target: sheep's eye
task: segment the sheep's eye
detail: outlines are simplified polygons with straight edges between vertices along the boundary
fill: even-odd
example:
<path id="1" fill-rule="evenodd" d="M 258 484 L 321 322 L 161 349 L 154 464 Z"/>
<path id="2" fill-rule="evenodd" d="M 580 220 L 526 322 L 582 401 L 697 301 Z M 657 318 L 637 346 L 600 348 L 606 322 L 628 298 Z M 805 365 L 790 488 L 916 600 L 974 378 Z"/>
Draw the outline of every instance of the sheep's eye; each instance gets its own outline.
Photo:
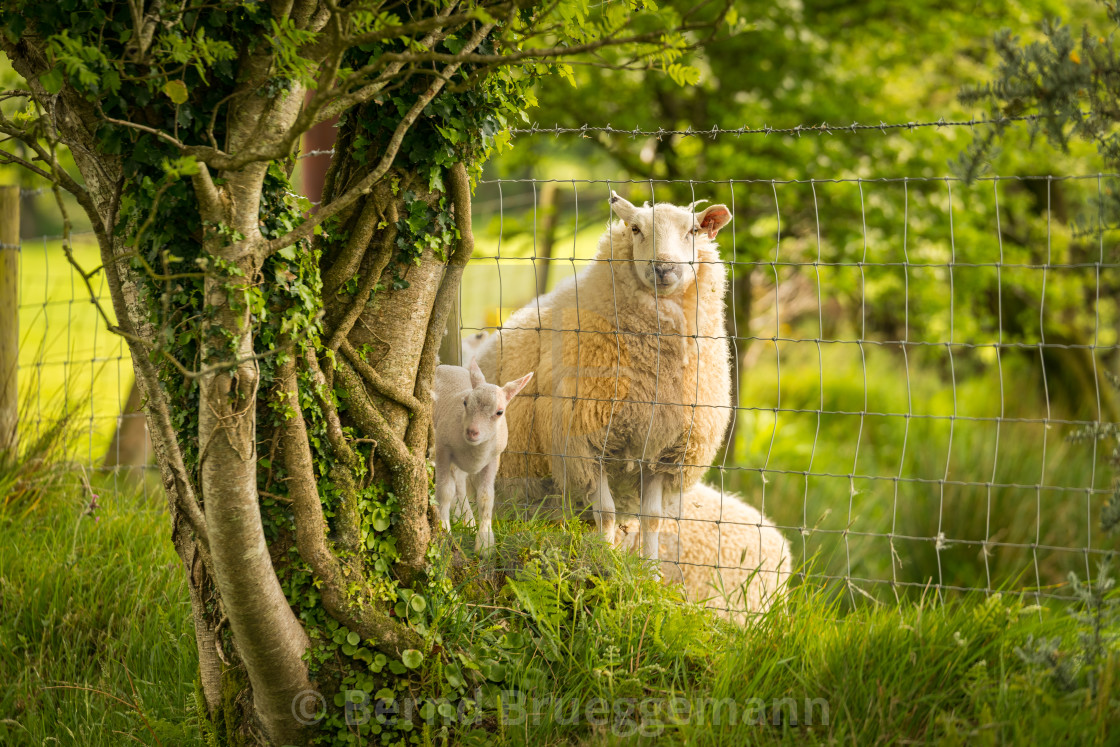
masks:
<path id="1" fill-rule="evenodd" d="M 695 235 L 700 233 L 701 229 L 697 226 L 698 227 L 693 227 L 690 232 L 691 234 Z"/>
<path id="2" fill-rule="evenodd" d="M 640 228 L 636 225 L 631 225 L 631 229 L 634 234 L 640 234 L 641 232 Z"/>
<path id="3" fill-rule="evenodd" d="M 504 410 L 500 410 L 496 412 L 496 417 L 499 417 L 503 415 L 504 414 Z"/>
<path id="4" fill-rule="evenodd" d="M 463 404 L 465 408 L 468 404 L 468 399 L 466 398 L 463 400 Z"/>

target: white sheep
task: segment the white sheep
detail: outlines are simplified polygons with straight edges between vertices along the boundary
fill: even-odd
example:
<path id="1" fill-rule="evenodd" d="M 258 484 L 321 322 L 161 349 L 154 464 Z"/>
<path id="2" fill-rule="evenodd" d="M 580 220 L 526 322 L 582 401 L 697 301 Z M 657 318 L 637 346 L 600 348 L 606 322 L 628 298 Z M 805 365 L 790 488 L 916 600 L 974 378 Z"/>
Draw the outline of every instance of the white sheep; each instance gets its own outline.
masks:
<path id="1" fill-rule="evenodd" d="M 464 366 L 468 365 L 476 356 L 479 349 L 485 341 L 488 335 L 487 331 L 478 331 L 474 333 L 466 336 L 461 339 L 461 361 Z"/>
<path id="2" fill-rule="evenodd" d="M 592 506 L 600 529 L 609 542 L 614 540 L 616 507 L 621 516 L 640 516 L 642 554 L 657 558 L 657 528 L 665 500 L 674 505 L 684 489 L 700 480 L 722 442 L 730 415 L 730 361 L 724 321 L 725 272 L 714 237 L 732 218 L 726 206 L 716 204 L 700 212 L 664 203 L 639 208 L 612 193 L 610 207 L 619 218 L 601 238 L 595 258 L 582 270 L 513 314 L 497 333 L 485 338 L 476 356 L 480 366 L 491 380 L 514 378 L 535 370 L 533 386 L 509 409 L 510 447 L 499 473 L 504 482 L 515 481 L 502 492 L 542 503 L 551 492 Z"/>
<path id="3" fill-rule="evenodd" d="M 682 500 L 680 521 L 663 520 L 659 536 L 662 580 L 666 583 L 682 583 L 689 601 L 707 603 L 729 619 L 743 623 L 752 615 L 767 611 L 775 596 L 784 593 L 791 571 L 791 548 L 779 529 L 764 515 L 732 493 L 724 493 L 704 483 L 699 483 L 686 490 Z M 638 535 L 637 521 L 631 521 L 620 525 L 619 545 L 632 550 Z"/>
<path id="4" fill-rule="evenodd" d="M 476 362 L 472 359 L 469 370 L 458 366 L 442 365 L 436 368 L 433 390 L 434 457 L 436 476 L 436 492 L 443 526 L 449 530 L 452 505 L 466 506 L 464 513 L 470 513 L 467 498 L 467 482 L 475 497 L 478 517 L 477 551 L 485 551 L 493 546 L 492 517 L 494 498 L 494 480 L 498 470 L 501 454 L 506 449 L 508 434 L 504 413 L 510 402 L 520 392 L 533 376 L 532 371 L 501 387 L 487 383 Z"/>

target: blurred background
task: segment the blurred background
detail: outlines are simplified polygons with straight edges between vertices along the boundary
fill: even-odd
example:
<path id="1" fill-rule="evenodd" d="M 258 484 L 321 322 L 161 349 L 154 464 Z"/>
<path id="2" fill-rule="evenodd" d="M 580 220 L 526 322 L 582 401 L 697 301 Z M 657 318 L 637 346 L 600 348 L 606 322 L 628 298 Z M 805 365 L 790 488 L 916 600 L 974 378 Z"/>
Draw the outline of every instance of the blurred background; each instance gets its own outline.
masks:
<path id="1" fill-rule="evenodd" d="M 1003 27 L 1026 39 L 1039 37 L 1043 19 L 1057 16 L 1072 24 L 1100 18 L 1101 8 L 1092 2 L 779 2 L 738 4 L 730 25 L 699 51 L 700 82 L 683 84 L 645 71 L 581 65 L 539 84 L 538 102 L 487 166 L 474 195 L 476 251 L 463 279 L 458 317 L 464 335 L 495 328 L 514 310 L 584 265 L 609 221 L 607 198 L 612 188 L 633 201 L 725 203 L 734 215 L 719 244 L 732 278 L 727 321 L 737 369 L 733 429 L 709 480 L 759 506 L 785 528 L 802 563 L 853 592 L 878 597 L 1024 588 L 1062 597 L 1069 571 L 1093 575 L 1103 546 L 1094 532 L 1111 477 L 1094 445 L 1066 440 L 1081 423 L 1120 420 L 1120 402 L 1103 373 L 1120 371 L 1117 252 L 1109 234 L 1102 232 L 1095 200 L 1118 187 L 1090 148 L 1075 143 L 1064 153 L 1034 139 L 1027 123 L 1013 129 L 979 181 L 958 180 L 957 157 L 986 126 L 953 124 L 984 119 L 990 112 L 958 103 L 962 89 L 990 80 L 996 63 L 991 37 Z M 75 460 L 105 469 L 144 461 L 143 419 L 120 416 L 136 410 L 126 349 L 102 326 L 83 285 L 60 251 L 63 214 L 49 190 L 29 176 L 5 168 L 2 179 L 21 184 L 20 384 L 24 405 L 20 429 L 32 439 L 64 414 L 82 427 L 69 448 Z M 75 260 L 88 271 L 99 263 L 76 206 L 66 202 L 74 227 Z M 326 156 L 299 159 L 294 174 L 300 192 L 315 200 Z M 330 150 L 330 127 L 309 136 L 303 151 Z"/>

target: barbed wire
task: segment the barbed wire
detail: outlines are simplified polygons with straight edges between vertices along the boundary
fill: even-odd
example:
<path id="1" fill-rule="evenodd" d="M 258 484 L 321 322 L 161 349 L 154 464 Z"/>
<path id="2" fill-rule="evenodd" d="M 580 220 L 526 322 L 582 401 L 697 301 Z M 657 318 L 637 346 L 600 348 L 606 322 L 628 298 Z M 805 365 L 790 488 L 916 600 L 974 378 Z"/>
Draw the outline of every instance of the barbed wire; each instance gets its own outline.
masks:
<path id="1" fill-rule="evenodd" d="M 967 120 L 954 120 L 918 121 L 870 124 L 854 122 L 844 125 L 832 125 L 826 122 L 813 125 L 798 125 L 790 127 L 775 127 L 768 125 L 754 127 L 724 128 L 716 126 L 706 129 L 695 129 L 690 126 L 685 129 L 668 129 L 660 127 L 655 130 L 640 128 L 616 128 L 609 124 L 598 126 L 585 124 L 578 127 L 562 127 L 558 124 L 551 127 L 541 127 L 535 123 L 526 128 L 512 128 L 508 131 L 515 136 L 549 134 L 557 136 L 564 134 L 576 134 L 586 137 L 593 133 L 639 137 L 655 137 L 660 139 L 666 136 L 697 137 L 715 138 L 722 135 L 792 135 L 850 133 L 875 130 L 882 132 L 930 128 L 992 126 L 1018 122 L 1027 122 L 1041 120 L 1043 115 L 1022 115 L 1010 117 L 990 118 L 975 118 Z"/>
<path id="2" fill-rule="evenodd" d="M 1021 122 L 1033 122 L 1044 118 L 1040 114 L 992 118 L 974 118 L 966 120 L 949 120 L 942 118 L 935 121 L 917 121 L 869 124 L 854 121 L 843 125 L 834 125 L 824 122 L 818 124 L 777 127 L 768 125 L 727 128 L 716 125 L 709 128 L 699 129 L 689 126 L 684 129 L 669 129 L 661 127 L 650 129 L 640 127 L 628 128 L 617 128 L 608 123 L 604 125 L 594 125 L 584 124 L 577 127 L 565 127 L 555 124 L 550 127 L 542 127 L 536 123 L 524 128 L 511 128 L 507 131 L 514 137 L 540 135 L 551 135 L 556 136 L 572 134 L 587 137 L 595 133 L 632 137 L 654 137 L 660 140 L 667 136 L 716 138 L 720 136 L 769 135 L 787 135 L 797 137 L 814 134 L 818 135 L 878 131 L 882 133 L 932 128 L 992 126 Z M 296 159 L 301 159 L 334 154 L 333 149 L 302 152 Z"/>

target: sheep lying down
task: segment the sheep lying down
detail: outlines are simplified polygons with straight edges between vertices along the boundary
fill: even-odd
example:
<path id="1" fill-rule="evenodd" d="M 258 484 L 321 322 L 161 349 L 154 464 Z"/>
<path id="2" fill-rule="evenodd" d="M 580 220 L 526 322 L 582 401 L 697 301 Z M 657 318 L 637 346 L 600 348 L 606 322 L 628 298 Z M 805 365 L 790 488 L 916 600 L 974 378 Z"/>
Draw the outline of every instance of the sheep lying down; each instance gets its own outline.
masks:
<path id="1" fill-rule="evenodd" d="M 767 517 L 732 493 L 724 493 L 704 483 L 698 483 L 685 491 L 681 504 L 680 521 L 663 520 L 659 534 L 659 548 L 662 578 L 665 583 L 682 583 L 688 601 L 705 603 L 732 621 L 745 623 L 751 615 L 766 611 L 777 595 L 782 593 L 791 573 L 791 549 L 784 536 Z M 619 525 L 618 545 L 633 550 L 638 534 L 638 522 L 632 520 Z"/>
<path id="2" fill-rule="evenodd" d="M 638 517 L 641 553 L 648 558 L 657 558 L 659 516 L 674 514 L 672 498 L 699 481 L 721 445 L 730 416 L 730 359 L 724 320 L 726 274 L 714 237 L 732 218 L 726 206 L 716 204 L 701 211 L 663 203 L 639 208 L 612 193 L 609 206 L 618 218 L 601 237 L 595 258 L 581 271 L 511 315 L 505 325 L 480 343 L 475 358 L 489 380 L 511 380 L 535 371 L 533 382 L 508 409 L 509 446 L 498 473 L 503 508 L 518 507 L 540 516 L 553 510 L 549 496 L 561 496 L 560 513 L 578 512 L 589 504 L 605 538 L 614 541 L 617 520 Z"/>

